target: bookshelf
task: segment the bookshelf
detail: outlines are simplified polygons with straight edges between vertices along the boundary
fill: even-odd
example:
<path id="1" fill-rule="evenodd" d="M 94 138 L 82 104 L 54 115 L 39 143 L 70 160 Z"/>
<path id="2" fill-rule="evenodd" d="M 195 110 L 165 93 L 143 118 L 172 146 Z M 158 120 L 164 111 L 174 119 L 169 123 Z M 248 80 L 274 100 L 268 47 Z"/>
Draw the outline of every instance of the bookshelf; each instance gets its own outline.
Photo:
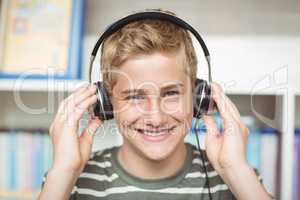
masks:
<path id="1" fill-rule="evenodd" d="M 257 0 L 249 2 L 244 2 L 233 0 L 228 2 L 210 1 L 200 1 L 193 0 L 188 3 L 177 0 L 172 2 L 155 0 L 149 1 L 126 0 L 121 2 L 114 0 L 110 1 L 98 0 L 86 0 L 85 31 L 82 57 L 83 61 L 81 80 L 29 80 L 18 82 L 11 79 L 0 79 L 0 99 L 1 105 L 0 128 L 12 129 L 33 128 L 48 128 L 54 116 L 60 101 L 81 84 L 87 81 L 88 63 L 89 55 L 98 36 L 108 24 L 132 11 L 141 10 L 145 8 L 161 8 L 175 11 L 181 17 L 189 21 L 203 36 L 211 53 L 213 79 L 223 85 L 226 92 L 237 106 L 242 115 L 249 115 L 254 117 L 259 126 L 271 125 L 281 131 L 279 144 L 281 161 L 279 174 L 280 178 L 280 189 L 277 194 L 280 199 L 292 199 L 293 167 L 293 153 L 294 131 L 295 127 L 300 127 L 300 87 L 298 76 L 300 74 L 298 56 L 300 49 L 300 29 L 298 25 L 300 21 L 300 3 L 293 1 L 284 2 L 276 1 L 271 4 Z M 206 78 L 205 63 L 200 48 L 195 44 L 199 60 L 199 77 Z M 33 199 L 36 194 L 22 194 L 6 193 L 5 199 L 11 198 L 24 199 Z M 95 139 L 95 149 L 104 147 L 104 143 L 112 144 L 115 138 L 111 137 L 104 141 L 100 138 Z M 39 114 L 29 114 L 16 103 L 16 99 L 22 99 L 28 109 Z M 99 65 L 99 59 L 96 59 L 95 65 Z M 20 91 L 19 95 L 15 93 L 16 89 Z"/>
<path id="2" fill-rule="evenodd" d="M 59 80 L 51 79 L 51 78 L 48 80 L 22 80 L 16 81 L 13 79 L 1 79 L 0 82 L 0 91 L 4 92 L 7 91 L 21 91 L 26 92 L 24 91 L 31 92 L 35 91 L 38 92 L 48 91 L 53 92 L 60 91 L 62 92 L 67 91 L 71 91 L 75 88 L 88 81 L 80 80 Z"/>
<path id="3" fill-rule="evenodd" d="M 297 95 L 296 93 L 295 100 L 295 125 L 296 127 L 300 127 L 300 93 L 298 93 Z"/>

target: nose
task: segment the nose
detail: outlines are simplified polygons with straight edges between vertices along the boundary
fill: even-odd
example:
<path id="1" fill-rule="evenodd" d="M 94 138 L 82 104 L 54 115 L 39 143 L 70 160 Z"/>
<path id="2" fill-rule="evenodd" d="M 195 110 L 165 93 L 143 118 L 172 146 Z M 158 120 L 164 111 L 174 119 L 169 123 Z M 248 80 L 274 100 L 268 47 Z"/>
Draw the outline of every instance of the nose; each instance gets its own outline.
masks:
<path id="1" fill-rule="evenodd" d="M 145 125 L 152 128 L 157 128 L 162 126 L 166 124 L 167 120 L 167 114 L 164 112 L 163 111 L 161 107 L 160 98 L 158 97 L 156 98 L 151 98 L 150 102 L 149 103 L 149 108 L 145 114 Z"/>

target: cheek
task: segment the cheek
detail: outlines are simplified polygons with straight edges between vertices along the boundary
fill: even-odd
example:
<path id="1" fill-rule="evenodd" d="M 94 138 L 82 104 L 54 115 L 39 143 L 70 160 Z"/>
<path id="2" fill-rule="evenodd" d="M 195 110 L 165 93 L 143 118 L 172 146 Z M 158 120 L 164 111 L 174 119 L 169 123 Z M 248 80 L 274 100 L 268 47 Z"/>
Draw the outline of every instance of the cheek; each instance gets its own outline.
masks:
<path id="1" fill-rule="evenodd" d="M 114 104 L 114 115 L 115 119 L 119 124 L 128 125 L 129 125 L 139 119 L 141 116 L 140 112 L 137 106 L 132 105 L 128 103 L 123 102 L 119 102 Z"/>
<path id="2" fill-rule="evenodd" d="M 192 99 L 191 97 L 187 95 L 184 95 L 177 98 L 173 98 L 165 99 L 161 102 L 161 107 L 164 112 L 175 117 L 176 115 L 177 117 L 178 118 L 185 118 L 191 115 L 193 111 L 193 106 Z"/>

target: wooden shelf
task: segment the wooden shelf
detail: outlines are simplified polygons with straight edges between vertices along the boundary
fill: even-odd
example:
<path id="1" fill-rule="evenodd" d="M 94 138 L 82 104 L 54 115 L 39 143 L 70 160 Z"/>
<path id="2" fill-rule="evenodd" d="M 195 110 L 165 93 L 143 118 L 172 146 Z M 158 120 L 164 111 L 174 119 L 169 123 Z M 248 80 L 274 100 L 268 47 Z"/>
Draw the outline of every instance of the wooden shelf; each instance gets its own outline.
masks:
<path id="1" fill-rule="evenodd" d="M 71 91 L 82 84 L 87 83 L 89 83 L 87 81 L 79 80 L 21 80 L 5 79 L 1 79 L 0 82 L 0 91 L 9 91 L 13 92 L 20 91 L 39 91 L 43 92 L 52 91 Z"/>

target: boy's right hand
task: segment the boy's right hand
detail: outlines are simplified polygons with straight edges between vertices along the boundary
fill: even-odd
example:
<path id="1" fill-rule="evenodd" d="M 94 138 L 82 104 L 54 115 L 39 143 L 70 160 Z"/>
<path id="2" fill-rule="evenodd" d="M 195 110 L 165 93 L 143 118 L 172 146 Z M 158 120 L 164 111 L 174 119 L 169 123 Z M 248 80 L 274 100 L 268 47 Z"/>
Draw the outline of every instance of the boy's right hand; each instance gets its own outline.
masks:
<path id="1" fill-rule="evenodd" d="M 91 151 L 93 142 L 93 137 L 97 129 L 102 123 L 101 119 L 95 118 L 90 118 L 88 125 L 79 137 L 78 132 L 79 121 L 88 107 L 97 102 L 97 98 L 95 93 L 96 91 L 96 86 L 92 84 L 93 85 L 88 85 L 82 86 L 74 91 L 73 93 L 61 102 L 56 115 L 49 129 L 49 133 L 53 144 L 54 154 L 54 158 L 53 163 L 52 170 L 60 170 L 74 173 L 79 174 L 83 169 L 90 156 Z"/>

